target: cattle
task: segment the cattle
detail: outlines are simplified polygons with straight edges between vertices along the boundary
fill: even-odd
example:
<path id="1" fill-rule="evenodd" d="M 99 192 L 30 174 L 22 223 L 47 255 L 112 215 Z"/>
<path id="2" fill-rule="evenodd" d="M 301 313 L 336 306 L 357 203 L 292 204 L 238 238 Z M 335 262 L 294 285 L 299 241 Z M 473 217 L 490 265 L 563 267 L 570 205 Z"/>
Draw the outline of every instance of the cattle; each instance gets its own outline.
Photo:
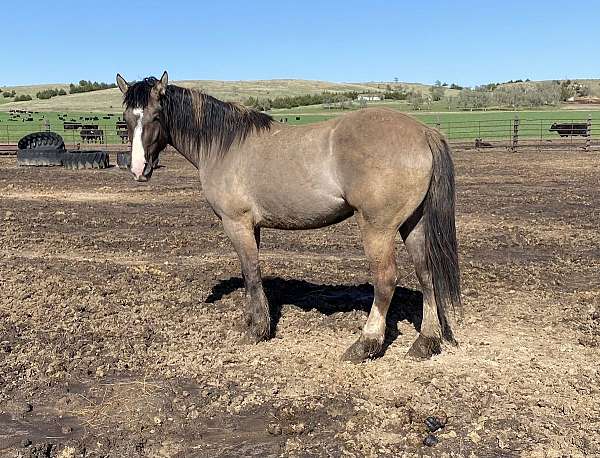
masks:
<path id="1" fill-rule="evenodd" d="M 80 131 L 80 135 L 83 143 L 104 143 L 104 132 L 101 128 L 99 130 L 97 125 L 83 125 Z"/>
<path id="2" fill-rule="evenodd" d="M 561 137 L 576 136 L 581 136 L 586 137 L 589 135 L 588 128 L 588 124 L 585 122 L 578 123 L 574 122 L 566 123 L 558 123 L 554 122 L 551 126 L 549 130 L 551 132 L 557 132 Z"/>
<path id="3" fill-rule="evenodd" d="M 71 121 L 69 122 L 64 122 L 63 125 L 63 129 L 66 130 L 74 130 L 78 129 L 82 127 L 81 123 L 73 122 L 75 121 Z"/>

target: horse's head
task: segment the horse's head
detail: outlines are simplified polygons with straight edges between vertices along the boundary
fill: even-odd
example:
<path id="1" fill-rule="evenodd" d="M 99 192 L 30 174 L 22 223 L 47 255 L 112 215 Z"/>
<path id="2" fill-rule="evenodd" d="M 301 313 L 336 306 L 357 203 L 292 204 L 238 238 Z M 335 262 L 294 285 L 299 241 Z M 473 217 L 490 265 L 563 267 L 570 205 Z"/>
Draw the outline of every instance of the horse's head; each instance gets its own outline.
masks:
<path id="1" fill-rule="evenodd" d="M 165 70 L 160 80 L 151 77 L 130 85 L 125 80 L 119 73 L 116 78 L 117 84 L 124 96 L 124 119 L 127 124 L 129 137 L 131 141 L 132 149 L 131 171 L 135 180 L 141 182 L 150 180 L 154 167 L 158 164 L 159 154 L 168 144 L 169 136 L 165 123 L 161 101 L 167 89 L 168 81 L 168 76 Z"/>

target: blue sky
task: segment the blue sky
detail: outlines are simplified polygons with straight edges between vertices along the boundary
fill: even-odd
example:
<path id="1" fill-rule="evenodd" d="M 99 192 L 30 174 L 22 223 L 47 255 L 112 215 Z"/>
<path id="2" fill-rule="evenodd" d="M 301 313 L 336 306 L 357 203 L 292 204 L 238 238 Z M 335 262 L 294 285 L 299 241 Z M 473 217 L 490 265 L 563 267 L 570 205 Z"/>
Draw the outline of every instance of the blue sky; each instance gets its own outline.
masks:
<path id="1" fill-rule="evenodd" d="M 563 1 L 417 1 L 259 1 L 137 1 L 107 2 L 22 0 L 3 10 L 3 43 L 0 61 L 0 85 L 71 82 L 87 79 L 112 82 L 117 71 L 130 80 L 168 70 L 172 79 L 213 79 L 222 80 L 288 78 L 318 79 L 341 82 L 389 81 L 396 77 L 403 81 L 431 83 L 438 80 L 469 85 L 520 78 L 545 79 L 600 77 L 600 62 L 598 58 L 600 3 L 580 1 L 570 4 Z"/>

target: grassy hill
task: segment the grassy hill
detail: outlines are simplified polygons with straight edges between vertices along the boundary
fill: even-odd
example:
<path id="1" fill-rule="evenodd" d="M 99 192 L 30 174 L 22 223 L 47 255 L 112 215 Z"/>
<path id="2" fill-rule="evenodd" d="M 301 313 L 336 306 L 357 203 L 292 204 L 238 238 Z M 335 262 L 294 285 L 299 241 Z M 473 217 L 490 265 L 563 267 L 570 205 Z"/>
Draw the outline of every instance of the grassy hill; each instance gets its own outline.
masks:
<path id="1" fill-rule="evenodd" d="M 250 97 L 269 98 L 320 93 L 324 91 L 339 92 L 354 91 L 368 93 L 385 91 L 388 86 L 399 84 L 406 88 L 428 94 L 431 86 L 418 83 L 393 83 L 385 82 L 339 83 L 311 80 L 277 79 L 275 80 L 237 81 L 193 80 L 175 81 L 176 84 L 186 87 L 196 88 L 223 100 L 242 101 Z M 55 97 L 47 100 L 39 100 L 34 97 L 37 92 L 52 88 L 68 90 L 68 84 L 62 83 L 37 85 L 25 86 L 2 87 L 1 90 L 15 90 L 17 94 L 28 94 L 35 98 L 31 101 L 21 102 L 13 102 L 6 98 L 0 96 L 0 111 L 8 111 L 12 109 L 18 109 L 42 112 L 89 112 L 104 113 L 121 111 L 121 93 L 117 88 Z M 589 86 L 593 95 L 600 96 L 600 79 L 575 80 Z M 434 103 L 426 109 L 432 111 L 448 111 L 442 104 Z M 400 101 L 395 108 L 404 111 L 410 111 L 410 107 Z M 459 91 L 445 88 L 445 95 L 452 96 L 457 95 Z M 569 109 L 594 109 L 591 107 L 565 106 Z M 311 107 L 300 111 L 320 111 L 320 107 Z"/>
<path id="2" fill-rule="evenodd" d="M 360 92 L 377 92 L 384 91 L 389 83 L 394 87 L 394 83 L 377 82 L 359 83 L 335 83 L 323 81 L 283 79 L 273 80 L 241 81 L 217 81 L 209 80 L 177 81 L 173 83 L 185 87 L 196 88 L 223 100 L 234 101 L 242 101 L 250 97 L 269 98 L 320 93 L 324 91 L 339 92 L 355 91 Z M 104 112 L 121 109 L 121 94 L 118 88 L 56 97 L 46 100 L 35 99 L 35 94 L 39 91 L 50 88 L 63 88 L 68 89 L 68 84 L 45 84 L 32 86 L 2 87 L 2 90 L 14 90 L 19 94 L 30 94 L 35 100 L 24 102 L 4 102 L 8 99 L 0 98 L 0 111 L 7 111 L 11 109 L 19 109 L 46 112 L 58 111 L 97 112 Z M 424 92 L 430 91 L 428 85 L 412 83 L 399 83 L 406 87 Z M 447 94 L 451 95 L 457 91 L 447 89 Z"/>

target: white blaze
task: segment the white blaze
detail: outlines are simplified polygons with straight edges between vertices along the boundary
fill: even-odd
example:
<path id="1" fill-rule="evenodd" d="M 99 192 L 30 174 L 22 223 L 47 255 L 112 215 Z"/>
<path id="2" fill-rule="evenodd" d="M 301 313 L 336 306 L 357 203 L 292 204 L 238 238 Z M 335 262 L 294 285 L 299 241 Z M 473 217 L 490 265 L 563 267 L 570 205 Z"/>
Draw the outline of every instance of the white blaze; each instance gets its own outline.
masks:
<path id="1" fill-rule="evenodd" d="M 137 116 L 137 123 L 134 132 L 132 142 L 132 154 L 131 171 L 136 177 L 140 177 L 143 173 L 146 164 L 144 147 L 142 140 L 142 134 L 143 126 L 142 128 L 143 108 L 135 108 L 132 113 Z"/>

